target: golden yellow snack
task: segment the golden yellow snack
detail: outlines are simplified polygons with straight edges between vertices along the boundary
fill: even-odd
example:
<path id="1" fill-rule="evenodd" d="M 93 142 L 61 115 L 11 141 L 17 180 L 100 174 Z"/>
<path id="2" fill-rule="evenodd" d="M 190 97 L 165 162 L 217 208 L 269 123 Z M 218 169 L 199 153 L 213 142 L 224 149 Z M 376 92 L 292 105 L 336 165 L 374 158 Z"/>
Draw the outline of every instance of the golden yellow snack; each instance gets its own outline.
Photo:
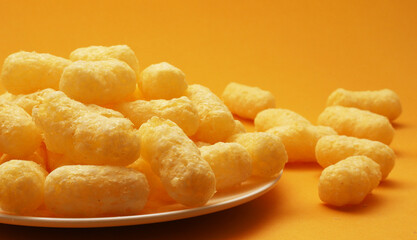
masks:
<path id="1" fill-rule="evenodd" d="M 152 169 L 160 178 L 168 194 L 175 200 L 187 206 L 202 206 L 212 197 L 215 192 L 215 176 L 208 163 L 201 157 L 200 152 L 196 146 L 174 122 L 157 117 L 153 117 L 141 126 L 139 130 L 142 138 L 142 146 L 141 155 L 143 159 L 150 163 Z"/>
<path id="2" fill-rule="evenodd" d="M 46 171 L 51 172 L 56 169 L 62 166 L 71 165 L 76 165 L 74 161 L 66 155 L 52 152 L 48 150 L 47 151 L 47 152 Z"/>
<path id="3" fill-rule="evenodd" d="M 354 204 L 358 204 L 378 185 L 381 178 L 381 173 L 379 169 L 379 165 L 366 156 L 356 156 L 352 157 L 349 157 L 339 162 L 324 169 L 319 180 L 318 190 L 320 199 L 325 203 L 336 206 L 341 206 Z"/>
<path id="4" fill-rule="evenodd" d="M 15 95 L 12 94 L 8 92 L 4 92 L 4 93 L 0 95 L 0 103 L 4 102 L 8 103 L 13 102 L 14 98 L 15 100 Z"/>
<path id="5" fill-rule="evenodd" d="M 107 108 L 103 107 L 93 104 L 89 104 L 84 106 L 88 107 L 87 108 L 87 111 L 93 112 L 102 116 L 110 118 L 124 118 L 123 114 L 122 114 L 119 112 L 112 109 Z"/>
<path id="6" fill-rule="evenodd" d="M 44 143 L 42 143 L 40 147 L 32 154 L 24 157 L 20 157 L 19 160 L 23 160 L 32 161 L 38 164 L 43 168 L 46 170 L 47 170 L 47 161 L 46 148 Z M 16 159 L 14 156 L 7 154 L 0 155 L 0 164 L 4 163 L 11 160 L 15 160 Z"/>
<path id="7" fill-rule="evenodd" d="M 21 108 L 17 105 L 4 102 L 2 104 L 0 101 L 0 152 L 10 155 L 17 158 L 21 157 L 25 157 L 30 155 L 40 146 L 42 141 L 41 132 L 35 124 L 32 119 L 32 117 Z"/>
<path id="8" fill-rule="evenodd" d="M 70 60 L 44 53 L 29 52 L 21 51 L 12 54 L 7 57 L 4 62 L 1 77 L 2 84 L 9 93 L 16 94 L 26 94 L 36 92 L 36 91 L 48 88 L 58 89 L 61 75 L 65 67 L 67 67 L 71 62 Z"/>
<path id="9" fill-rule="evenodd" d="M 317 141 L 322 137 L 328 135 L 336 135 L 337 133 L 332 128 L 323 126 L 318 126 L 299 124 L 292 125 L 287 125 L 276 127 L 271 128 L 265 132 L 270 133 L 280 138 L 285 147 L 288 157 L 288 162 L 316 162 L 315 153 L 315 149 Z"/>
<path id="10" fill-rule="evenodd" d="M 156 116 L 173 121 L 189 136 L 194 135 L 198 128 L 200 122 L 197 109 L 187 97 L 182 97 L 169 100 L 163 100 L 165 99 L 147 101 L 143 100 L 139 100 L 131 102 L 122 103 L 114 106 L 114 109 L 120 112 L 134 123 L 135 127 L 139 128 L 144 123 L 152 117 Z"/>
<path id="11" fill-rule="evenodd" d="M 245 127 L 242 123 L 242 122 L 238 120 L 234 120 L 235 122 L 235 126 L 233 132 L 230 134 L 232 135 L 236 134 L 245 133 L 247 132 Z"/>
<path id="12" fill-rule="evenodd" d="M 206 146 L 211 146 L 211 144 L 209 143 L 204 142 L 200 141 L 196 141 L 194 142 L 197 147 L 200 148 Z"/>
<path id="13" fill-rule="evenodd" d="M 77 164 L 106 165 L 111 165 L 126 166 L 133 162 L 139 157 L 140 151 L 140 137 L 130 120 L 123 118 L 121 114 L 109 109 L 104 109 L 97 106 L 94 108 L 103 109 L 99 111 L 71 99 L 61 92 L 58 91 L 46 97 L 43 103 L 33 109 L 33 117 L 36 124 L 43 132 L 44 136 L 44 140 L 49 151 L 65 155 Z"/>
<path id="14" fill-rule="evenodd" d="M 113 46 L 94 46 L 79 48 L 70 53 L 70 59 L 73 61 L 83 60 L 88 61 L 96 61 L 113 59 L 117 59 L 126 63 L 127 63 L 136 74 L 138 77 L 139 73 L 139 65 L 138 60 L 133 50 L 129 46 L 125 45 L 117 45 Z"/>
<path id="15" fill-rule="evenodd" d="M 216 188 L 218 191 L 230 188 L 238 185 L 249 178 L 252 172 L 252 161 L 250 156 L 247 150 L 241 145 L 237 143 L 226 143 L 220 142 L 210 146 L 205 146 L 200 148 L 201 154 L 204 160 L 208 162 L 215 175 L 216 179 Z"/>
<path id="16" fill-rule="evenodd" d="M 284 167 L 287 161 L 288 161 L 288 157 L 284 145 L 279 138 L 274 135 L 270 133 L 258 132 L 252 132 L 248 133 L 237 134 L 232 136 L 227 141 L 239 143 L 249 152 L 252 160 L 252 174 L 257 176 L 264 177 L 272 177 L 277 176 Z"/>
<path id="17" fill-rule="evenodd" d="M 136 84 L 136 87 L 134 92 L 125 98 L 123 102 L 130 102 L 138 100 L 144 100 L 143 94 L 142 93 L 138 86 L 138 84 Z"/>
<path id="18" fill-rule="evenodd" d="M 200 120 L 200 124 L 199 128 L 194 136 L 193 136 L 196 140 L 211 143 L 215 143 L 221 141 L 225 141 L 228 137 L 232 135 L 235 127 L 235 122 L 233 116 L 229 110 L 219 98 L 207 88 L 203 86 L 197 84 L 193 84 L 188 87 L 187 92 L 187 96 L 192 102 L 196 106 Z"/>
<path id="19" fill-rule="evenodd" d="M 273 127 L 288 125 L 299 124 L 312 125 L 309 121 L 300 115 L 290 110 L 277 108 L 273 108 L 271 109 L 267 109 L 262 111 L 258 113 L 254 120 L 254 123 L 256 131 L 263 132 Z"/>
<path id="20" fill-rule="evenodd" d="M 271 92 L 261 89 L 257 87 L 253 87 L 233 82 L 230 82 L 223 91 L 222 98 L 225 104 L 230 110 L 233 113 L 241 117 L 249 119 L 254 119 L 258 113 L 266 109 L 271 108 L 275 108 L 275 98 Z"/>
<path id="21" fill-rule="evenodd" d="M 82 60 L 74 62 L 65 69 L 60 80 L 59 89 L 72 99 L 88 104 L 97 104 L 101 105 L 118 103 L 121 102 L 134 92 L 136 88 L 136 77 L 134 71 L 125 62 L 115 59 L 109 59 L 111 60 L 93 61 L 84 61 Z"/>
<path id="22" fill-rule="evenodd" d="M 33 107 L 37 106 L 42 103 L 46 96 L 54 92 L 55 92 L 55 90 L 48 88 L 29 94 L 22 94 L 14 96 L 12 102 L 24 109 L 25 111 L 31 115 L 32 115 L 32 111 Z"/>
<path id="23" fill-rule="evenodd" d="M 338 105 L 348 107 L 353 107 L 372 112 L 387 117 L 391 121 L 397 118 L 401 114 L 402 110 L 401 103 L 399 98 L 397 94 L 393 91 L 389 89 L 385 89 L 374 91 L 349 91 L 341 88 L 334 90 L 330 95 L 327 100 L 327 106 Z"/>
<path id="24" fill-rule="evenodd" d="M 149 100 L 154 99 L 168 99 L 177 98 L 183 96 L 188 86 L 185 80 L 185 74 L 179 69 L 165 62 L 160 63 L 151 65 L 145 69 L 141 72 L 139 81 L 138 85 L 145 98 Z"/>
<path id="25" fill-rule="evenodd" d="M 150 188 L 149 197 L 148 196 L 149 201 L 155 201 L 169 203 L 169 202 L 173 202 L 173 199 L 169 196 L 164 187 L 159 177 L 153 172 L 151 167 L 149 163 L 142 158 L 140 158 L 128 166 L 126 167 L 134 169 L 144 174 L 145 175 Z"/>
<path id="26" fill-rule="evenodd" d="M 25 110 L 28 114 L 32 115 L 32 111 L 33 107 L 37 106 L 42 103 L 43 99 L 48 95 L 57 91 L 50 88 L 40 90 L 33 93 L 25 94 L 21 94 L 15 95 L 8 93 L 8 92 L 1 95 L 0 96 L 0 102 L 6 102 L 11 103 L 17 105 Z"/>
<path id="27" fill-rule="evenodd" d="M 388 146 L 380 142 L 366 139 L 361 139 L 353 137 L 341 136 L 333 135 L 335 136 L 325 136 L 318 141 L 316 147 L 316 155 L 317 161 L 323 168 L 336 163 L 348 157 L 360 155 L 366 156 L 370 158 L 380 165 L 380 169 L 382 174 L 382 179 L 385 179 L 394 167 L 396 157 L 394 151 Z"/>
<path id="28" fill-rule="evenodd" d="M 91 217 L 114 216 L 138 214 L 144 206 L 148 198 L 149 188 L 146 178 L 143 174 L 135 170 L 123 167 L 111 166 L 73 165 L 57 168 L 48 175 L 45 182 L 45 204 L 48 210 L 58 216 L 65 217 Z"/>
<path id="29" fill-rule="evenodd" d="M 318 117 L 318 124 L 331 127 L 340 135 L 344 135 L 379 141 L 388 145 L 390 144 L 394 136 L 394 130 L 389 121 L 386 117 L 364 110 L 354 108 L 338 106 L 331 106 L 326 108 Z"/>
<path id="30" fill-rule="evenodd" d="M 43 203 L 44 197 L 44 184 L 47 173 L 41 166 L 34 162 L 22 160 L 10 160 L 0 165 L 0 208 L 5 211 L 22 215 L 30 214 L 38 208 Z"/>

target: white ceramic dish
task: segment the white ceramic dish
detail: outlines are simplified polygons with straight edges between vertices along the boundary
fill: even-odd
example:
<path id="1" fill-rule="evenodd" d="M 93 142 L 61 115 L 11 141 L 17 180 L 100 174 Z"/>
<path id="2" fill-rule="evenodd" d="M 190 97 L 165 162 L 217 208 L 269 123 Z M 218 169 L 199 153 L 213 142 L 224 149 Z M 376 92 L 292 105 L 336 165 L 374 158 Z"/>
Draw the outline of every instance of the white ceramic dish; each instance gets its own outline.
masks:
<path id="1" fill-rule="evenodd" d="M 145 224 L 169 221 L 193 217 L 207 214 L 231 208 L 243 204 L 261 196 L 273 188 L 282 175 L 282 170 L 278 177 L 271 179 L 267 179 L 251 178 L 235 191 L 226 193 L 217 193 L 205 206 L 194 208 L 184 208 L 178 204 L 171 205 L 166 207 L 169 211 L 147 214 L 113 217 L 87 218 L 66 218 L 44 217 L 18 216 L 5 214 L 0 214 L 0 223 L 15 225 L 42 227 L 71 228 L 81 228 L 104 227 L 135 225 Z M 172 210 L 173 209 L 180 209 L 178 210 Z"/>

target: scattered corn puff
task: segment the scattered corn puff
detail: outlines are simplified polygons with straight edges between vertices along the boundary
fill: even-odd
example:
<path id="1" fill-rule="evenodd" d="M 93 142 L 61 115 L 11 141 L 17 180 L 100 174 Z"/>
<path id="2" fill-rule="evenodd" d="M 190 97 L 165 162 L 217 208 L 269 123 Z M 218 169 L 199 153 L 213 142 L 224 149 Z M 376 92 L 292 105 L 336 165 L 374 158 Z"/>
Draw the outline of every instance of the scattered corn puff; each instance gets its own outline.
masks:
<path id="1" fill-rule="evenodd" d="M 73 165 L 60 167 L 51 172 L 47 177 L 45 183 L 45 204 L 48 210 L 58 216 L 65 217 L 91 217 L 114 216 L 138 214 L 144 206 L 148 198 L 149 188 L 146 178 L 143 174 L 135 170 L 123 167 L 109 166 Z"/>
<path id="2" fill-rule="evenodd" d="M 271 128 L 265 132 L 270 133 L 280 138 L 285 147 L 288 157 L 289 162 L 307 162 L 316 161 L 315 152 L 316 143 L 321 137 L 329 135 L 335 135 L 337 134 L 332 128 L 323 126 L 318 126 L 299 124 L 293 125 L 287 125 L 276 127 Z"/>
<path id="3" fill-rule="evenodd" d="M 185 80 L 185 74 L 179 69 L 165 62 L 163 62 L 158 64 L 154 64 L 148 67 L 141 72 L 140 77 L 138 84 L 141 91 L 146 99 L 169 99 L 176 98 L 180 97 L 184 95 L 188 85 Z"/>
<path id="4" fill-rule="evenodd" d="M 43 203 L 44 197 L 44 184 L 47 173 L 41 166 L 34 162 L 22 160 L 10 160 L 0 165 L 0 206 L 2 210 L 13 213 L 25 215 L 30 214 L 38 208 Z"/>
<path id="5" fill-rule="evenodd" d="M 267 109 L 258 113 L 255 119 L 254 118 L 254 123 L 256 131 L 262 132 L 267 130 L 273 127 L 288 125 L 299 124 L 312 125 L 309 121 L 300 115 L 290 110 L 284 109 L 278 109 L 275 108 L 271 109 Z"/>
<path id="6" fill-rule="evenodd" d="M 141 154 L 142 158 L 149 162 L 153 170 L 160 178 L 168 194 L 175 200 L 187 206 L 202 206 L 212 197 L 215 192 L 215 176 L 208 163 L 201 157 L 200 152 L 196 146 L 175 123 L 169 120 L 164 120 L 158 117 L 153 117 L 141 126 L 139 130 L 142 138 L 142 149 Z"/>
<path id="7" fill-rule="evenodd" d="M 284 167 L 285 163 L 289 160 L 284 145 L 279 138 L 274 135 L 270 133 L 258 132 L 247 133 L 237 134 L 230 137 L 228 141 L 238 143 L 245 147 L 249 153 L 251 157 L 252 161 L 252 174 L 257 176 L 264 177 L 272 177 L 277 176 Z"/>
<path id="8" fill-rule="evenodd" d="M 61 92 L 57 91 L 47 97 L 43 103 L 33 109 L 33 117 L 36 124 L 43 132 L 46 145 L 49 151 L 65 155 L 70 158 L 77 164 L 111 165 L 126 166 L 133 162 L 139 157 L 140 151 L 140 137 L 129 120 L 121 117 L 121 114 L 111 110 L 93 111 L 92 108 L 71 99 Z"/>
<path id="9" fill-rule="evenodd" d="M 33 121 L 31 116 L 21 108 L 17 105 L 4 102 L 2 104 L 0 101 L 0 152 L 8 154 L 14 157 L 25 157 L 31 155 L 40 146 L 42 141 L 41 132 L 38 128 Z"/>
<path id="10" fill-rule="evenodd" d="M 211 143 L 215 143 L 221 141 L 225 141 L 228 137 L 232 135 L 235 127 L 235 123 L 233 116 L 229 110 L 219 98 L 207 88 L 198 84 L 194 84 L 189 86 L 187 92 L 188 97 L 196 107 L 197 109 L 200 120 L 200 124 L 199 128 L 194 136 L 193 136 L 196 140 Z"/>
<path id="11" fill-rule="evenodd" d="M 5 60 L 1 74 L 2 85 L 4 86 L 7 91 L 13 94 L 26 94 L 36 92 L 36 91 L 48 88 L 58 89 L 61 75 L 65 67 L 66 67 L 72 62 L 64 58 L 54 56 L 49 54 L 43 53 L 29 52 L 21 51 L 10 55 Z"/>
<path id="12" fill-rule="evenodd" d="M 266 109 L 271 108 L 275 108 L 275 98 L 271 92 L 261 89 L 257 87 L 252 87 L 237 83 L 231 81 L 226 87 L 222 95 L 223 100 L 225 104 L 230 110 L 233 113 L 241 117 L 249 119 L 254 119 L 258 113 Z"/>
<path id="13" fill-rule="evenodd" d="M 252 172 L 252 163 L 251 158 L 247 150 L 241 145 L 237 143 L 226 143 L 220 142 L 213 145 L 200 148 L 201 154 L 204 160 L 208 162 L 214 173 L 216 178 L 216 189 L 219 190 L 227 189 L 238 185 L 249 178 Z"/>
<path id="14" fill-rule="evenodd" d="M 96 61 L 113 59 L 117 59 L 126 63 L 127 63 L 136 74 L 139 75 L 139 64 L 136 56 L 133 50 L 129 46 L 125 45 L 117 45 L 113 46 L 108 46 L 110 47 L 102 46 L 94 46 L 79 48 L 70 53 L 70 59 L 73 61 L 83 60 L 88 61 Z"/>
<path id="15" fill-rule="evenodd" d="M 328 166 L 336 163 L 348 157 L 353 156 L 362 155 L 368 157 L 380 165 L 380 169 L 382 174 L 382 179 L 385 179 L 394 167 L 396 157 L 394 151 L 388 146 L 380 142 L 366 139 L 361 139 L 353 137 L 341 136 L 333 135 L 335 136 L 325 136 L 318 141 L 316 147 L 316 157 L 319 164 L 324 168 Z"/>
<path id="16" fill-rule="evenodd" d="M 149 101 L 141 100 L 119 104 L 114 106 L 114 109 L 120 112 L 134 123 L 135 127 L 139 128 L 144 123 L 152 117 L 156 116 L 174 121 L 189 137 L 195 134 L 199 126 L 200 121 L 196 107 L 192 103 L 187 97 L 181 97 L 168 100 L 153 100 Z"/>
<path id="17" fill-rule="evenodd" d="M 50 94 L 56 91 L 54 90 L 49 88 L 47 89 L 42 90 L 29 94 L 22 94 L 14 96 L 12 102 L 24 109 L 25 111 L 31 115 L 32 115 L 32 111 L 33 107 L 37 106 L 43 102 L 43 99 Z"/>
<path id="18" fill-rule="evenodd" d="M 386 117 L 391 121 L 397 118 L 401 114 L 402 110 L 400 100 L 397 94 L 393 91 L 389 89 L 385 89 L 376 91 L 350 91 L 340 88 L 332 92 L 327 101 L 327 106 L 339 105 L 341 106 L 358 108 L 363 110 L 367 110 L 377 114 L 382 115 Z"/>
<path id="19" fill-rule="evenodd" d="M 88 104 L 94 104 L 103 105 L 117 103 L 121 102 L 134 92 L 136 88 L 136 77 L 134 71 L 124 62 L 114 59 L 109 60 L 95 61 L 82 61 L 82 60 L 74 62 L 65 69 L 60 80 L 59 89 L 72 99 Z"/>
<path id="20" fill-rule="evenodd" d="M 388 145 L 390 144 L 394 136 L 394 130 L 389 121 L 386 117 L 364 110 L 354 108 L 338 106 L 329 106 L 318 116 L 318 124 L 331 127 L 338 132 L 338 134 L 379 141 Z"/>
<path id="21" fill-rule="evenodd" d="M 324 202 L 336 206 L 341 206 L 354 204 L 358 204 L 363 201 L 366 196 L 378 185 L 381 178 L 381 173 L 379 167 L 379 165 L 366 156 L 356 156 L 352 157 L 349 157 L 339 162 L 324 169 L 320 177 L 318 187 L 320 199 Z"/>

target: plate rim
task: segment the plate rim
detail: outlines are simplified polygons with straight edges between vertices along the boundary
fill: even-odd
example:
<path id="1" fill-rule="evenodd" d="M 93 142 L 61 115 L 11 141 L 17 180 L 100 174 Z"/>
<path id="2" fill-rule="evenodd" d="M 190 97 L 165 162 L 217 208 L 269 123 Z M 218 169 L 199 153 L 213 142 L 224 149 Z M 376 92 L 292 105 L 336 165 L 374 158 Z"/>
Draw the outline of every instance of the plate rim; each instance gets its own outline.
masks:
<path id="1" fill-rule="evenodd" d="M 160 222 L 165 222 L 200 216 L 228 209 L 244 204 L 261 196 L 270 190 L 273 189 L 283 174 L 283 169 L 277 176 L 264 184 L 255 190 L 238 197 L 230 199 L 217 203 L 200 207 L 156 213 L 110 217 L 82 218 L 70 218 L 48 217 L 40 217 L 0 214 L 0 223 L 4 224 L 24 226 L 39 227 L 64 228 L 86 228 L 109 227 L 136 225 L 148 224 Z"/>

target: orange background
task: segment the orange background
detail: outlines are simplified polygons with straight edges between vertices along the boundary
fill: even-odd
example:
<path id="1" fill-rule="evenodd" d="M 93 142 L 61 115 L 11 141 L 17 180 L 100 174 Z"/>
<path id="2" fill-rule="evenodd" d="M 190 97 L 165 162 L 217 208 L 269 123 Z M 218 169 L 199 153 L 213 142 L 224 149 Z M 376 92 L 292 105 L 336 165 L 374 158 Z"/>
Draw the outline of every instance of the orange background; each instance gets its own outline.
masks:
<path id="1" fill-rule="evenodd" d="M 261 87 L 274 93 L 279 107 L 292 109 L 314 122 L 321 111 L 330 92 L 339 87 L 355 90 L 390 88 L 398 93 L 403 102 L 403 114 L 395 121 L 396 135 L 391 145 L 398 157 L 396 166 L 388 179 L 384 182 L 359 206 L 337 209 L 327 207 L 320 202 L 317 193 L 317 184 L 321 168 L 314 164 L 288 165 L 277 187 L 267 194 L 247 204 L 215 214 L 172 222 L 139 226 L 101 229 L 45 229 L 0 225 L 1 239 L 21 239 L 41 237 L 45 239 L 69 239 L 90 237 L 97 239 L 131 238 L 158 239 L 176 238 L 211 239 L 417 239 L 417 61 L 417 1 L 411 1 L 211 1 L 12 1 L 0 0 L 0 60 L 19 50 L 46 52 L 65 57 L 75 48 L 93 45 L 127 44 L 136 52 L 142 68 L 161 61 L 167 61 L 181 68 L 186 74 L 188 83 L 200 83 L 209 87 L 219 95 L 227 83 L 233 81 Z M 247 121 L 247 128 L 254 129 Z"/>

